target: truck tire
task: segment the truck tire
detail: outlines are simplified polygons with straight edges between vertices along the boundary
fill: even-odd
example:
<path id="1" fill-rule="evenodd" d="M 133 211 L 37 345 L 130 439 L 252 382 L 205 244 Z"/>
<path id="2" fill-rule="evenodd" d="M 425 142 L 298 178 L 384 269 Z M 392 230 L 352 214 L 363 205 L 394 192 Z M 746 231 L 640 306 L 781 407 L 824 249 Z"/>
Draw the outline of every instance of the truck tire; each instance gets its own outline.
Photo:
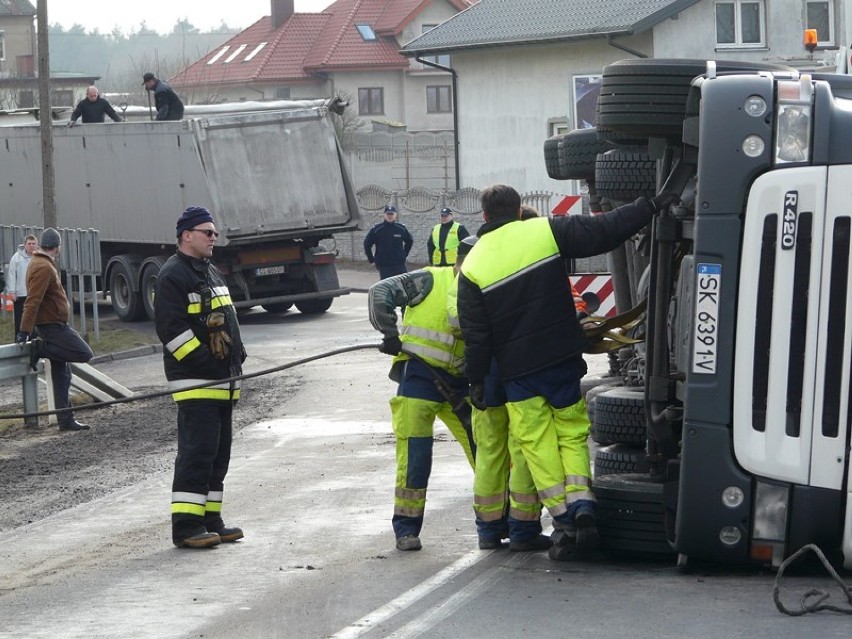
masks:
<path id="1" fill-rule="evenodd" d="M 585 392 L 584 397 L 586 403 L 587 411 L 593 430 L 595 421 L 594 418 L 596 399 L 598 395 L 619 386 L 619 384 L 615 384 L 611 382 L 604 382 L 604 383 L 591 387 Z"/>
<path id="2" fill-rule="evenodd" d="M 706 72 L 707 62 L 703 60 L 675 59 L 625 59 L 604 67 L 597 107 L 597 126 L 637 136 L 681 137 L 687 97 L 692 79 Z M 791 71 L 790 67 L 765 63 L 755 63 L 718 60 L 716 64 L 717 72 L 771 70 Z"/>
<path id="3" fill-rule="evenodd" d="M 598 139 L 597 133 L 594 128 L 572 130 L 562 135 L 558 143 L 558 157 L 559 173 L 563 179 L 595 180 L 595 162 L 598 155 L 610 149 L 610 145 Z"/>
<path id="4" fill-rule="evenodd" d="M 283 313 L 289 310 L 293 306 L 293 302 L 281 302 L 277 303 L 263 304 L 262 307 L 264 310 L 270 313 Z"/>
<path id="5" fill-rule="evenodd" d="M 615 444 L 598 449 L 595 454 L 594 469 L 594 476 L 596 477 L 613 474 L 648 473 L 650 466 L 644 450 L 636 447 Z"/>
<path id="6" fill-rule="evenodd" d="M 610 552 L 634 555 L 674 556 L 675 552 L 667 540 L 663 499 L 663 485 L 652 481 L 648 475 L 636 474 L 609 474 L 593 479 L 593 491 L 597 499 L 597 523 L 602 548 Z"/>
<path id="7" fill-rule="evenodd" d="M 647 437 L 647 429 L 645 417 L 644 395 L 641 389 L 634 389 L 627 387 L 619 387 L 602 392 L 595 398 L 594 419 L 594 427 L 592 431 L 592 437 L 595 442 L 606 445 L 615 444 L 624 444 L 637 447 L 644 447 Z"/>
<path id="8" fill-rule="evenodd" d="M 595 180 L 598 196 L 621 202 L 632 201 L 639 197 L 654 197 L 656 193 L 656 162 L 645 152 L 640 151 L 612 150 L 597 156 L 595 167 Z"/>
<path id="9" fill-rule="evenodd" d="M 154 321 L 155 317 L 154 302 L 154 296 L 157 278 L 165 259 L 148 262 L 143 268 L 140 285 L 142 300 L 144 306 L 144 310 L 149 320 Z"/>
<path id="10" fill-rule="evenodd" d="M 109 285 L 113 309 L 119 319 L 125 322 L 133 322 L 142 320 L 146 315 L 141 293 L 133 290 L 133 278 L 128 268 L 123 262 L 116 262 L 110 271 Z"/>
<path id="11" fill-rule="evenodd" d="M 315 299 L 299 301 L 295 303 L 297 309 L 304 314 L 318 314 L 326 312 L 331 306 L 333 302 L 333 298 L 326 298 L 324 299 Z"/>
<path id="12" fill-rule="evenodd" d="M 544 141 L 544 155 L 546 168 L 548 176 L 552 179 L 560 180 L 567 179 L 563 177 L 560 172 L 559 162 L 558 147 L 562 134 L 552 136 Z"/>
<path id="13" fill-rule="evenodd" d="M 649 138 L 633 135 L 599 126 L 596 129 L 599 140 L 615 148 L 626 147 L 647 147 Z"/>

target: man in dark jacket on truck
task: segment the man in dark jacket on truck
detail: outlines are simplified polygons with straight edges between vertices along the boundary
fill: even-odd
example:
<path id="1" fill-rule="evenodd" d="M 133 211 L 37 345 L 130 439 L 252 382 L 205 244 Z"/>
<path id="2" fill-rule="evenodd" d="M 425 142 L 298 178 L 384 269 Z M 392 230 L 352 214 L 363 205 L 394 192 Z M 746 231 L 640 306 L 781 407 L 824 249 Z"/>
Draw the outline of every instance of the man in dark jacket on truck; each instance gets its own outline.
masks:
<path id="1" fill-rule="evenodd" d="M 581 356 L 588 343 L 578 321 L 563 259 L 590 256 L 610 251 L 648 224 L 654 213 L 673 204 L 679 198 L 667 192 L 652 199 L 642 198 L 602 215 L 540 218 L 520 222 L 521 200 L 515 188 L 498 184 L 482 191 L 481 202 L 486 222 L 477 233 L 481 238 L 463 263 L 458 286 L 458 316 L 465 343 L 466 372 L 471 385 L 470 397 L 474 407 L 485 410 L 484 383 L 494 356 L 504 385 L 510 433 L 518 443 L 530 469 L 539 497 L 553 517 L 555 531 L 549 557 L 561 561 L 594 548 L 598 542 L 588 446 L 589 420 L 580 391 L 580 379 L 585 369 Z"/>
<path id="2" fill-rule="evenodd" d="M 184 112 L 184 105 L 172 88 L 165 82 L 157 78 L 152 72 L 146 72 L 143 76 L 143 85 L 147 91 L 154 91 L 155 105 L 157 113 L 154 119 L 158 121 L 173 120 L 181 120 Z"/>
<path id="3" fill-rule="evenodd" d="M 82 121 L 84 124 L 91 123 L 103 123 L 106 115 L 116 122 L 120 122 L 121 118 L 115 111 L 111 104 L 104 98 L 99 96 L 99 92 L 96 86 L 92 85 L 87 88 L 86 93 L 86 97 L 78 103 L 71 116 L 68 126 L 71 127 L 76 125 L 78 119 L 82 116 Z"/>
<path id="4" fill-rule="evenodd" d="M 203 207 L 189 207 L 179 218 L 176 225 L 178 244 L 176 254 L 169 258 L 158 275 L 155 294 L 155 322 L 157 333 L 164 346 L 163 353 L 165 374 L 178 410 L 178 448 L 174 474 L 171 511 L 173 543 L 178 547 L 205 548 L 243 538 L 241 528 L 226 527 L 222 518 L 223 484 L 229 465 L 232 437 L 232 410 L 240 391 L 239 381 L 223 382 L 199 388 L 195 386 L 240 375 L 245 357 L 235 310 L 223 277 L 210 261 L 217 233 L 211 213 Z"/>

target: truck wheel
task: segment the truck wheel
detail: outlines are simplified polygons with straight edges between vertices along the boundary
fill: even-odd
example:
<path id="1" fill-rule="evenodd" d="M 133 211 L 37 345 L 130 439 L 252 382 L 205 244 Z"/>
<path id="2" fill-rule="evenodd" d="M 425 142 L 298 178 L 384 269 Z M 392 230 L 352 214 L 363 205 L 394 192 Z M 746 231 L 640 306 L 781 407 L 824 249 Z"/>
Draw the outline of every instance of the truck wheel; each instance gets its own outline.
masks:
<path id="1" fill-rule="evenodd" d="M 116 314 L 122 321 L 129 322 L 140 321 L 146 316 L 141 293 L 133 290 L 131 273 L 123 262 L 116 262 L 112 269 L 110 276 L 110 291 L 113 309 Z"/>
<path id="2" fill-rule="evenodd" d="M 600 444 L 623 444 L 639 447 L 644 447 L 647 437 L 647 429 L 645 416 L 644 397 L 642 390 L 625 387 L 619 387 L 602 392 L 595 398 L 593 440 Z"/>
<path id="3" fill-rule="evenodd" d="M 687 98 L 691 82 L 695 77 L 705 73 L 707 64 L 705 60 L 673 59 L 625 59 L 604 67 L 597 107 L 597 125 L 603 128 L 620 131 L 637 136 L 681 136 Z M 790 67 L 780 65 L 718 60 L 716 64 L 717 72 L 769 70 L 780 70 L 791 71 Z"/>
<path id="4" fill-rule="evenodd" d="M 563 179 L 595 180 L 595 163 L 597 155 L 612 148 L 605 142 L 600 141 L 594 128 L 576 129 L 563 134 L 558 144 L 558 154 L 559 172 Z"/>
<path id="5" fill-rule="evenodd" d="M 293 306 L 293 302 L 282 302 L 278 303 L 262 304 L 263 309 L 270 313 L 283 313 L 289 310 Z"/>
<path id="6" fill-rule="evenodd" d="M 598 195 L 617 201 L 631 201 L 639 197 L 653 197 L 656 193 L 656 163 L 647 153 L 640 151 L 612 150 L 597 156 L 595 171 L 595 181 Z"/>
<path id="7" fill-rule="evenodd" d="M 563 177 L 560 172 L 558 150 L 558 146 L 562 135 L 553 135 L 544 142 L 544 151 L 545 163 L 548 176 L 552 179 L 560 180 L 567 179 Z"/>
<path id="8" fill-rule="evenodd" d="M 587 411 L 593 430 L 594 428 L 594 414 L 596 401 L 596 397 L 600 394 L 619 386 L 620 385 L 609 382 L 605 382 L 590 388 L 585 392 L 584 397 L 586 403 Z M 581 382 L 581 391 L 582 389 L 582 380 Z"/>
<path id="9" fill-rule="evenodd" d="M 304 314 L 319 314 L 327 311 L 331 306 L 334 298 L 327 298 L 325 299 L 316 299 L 299 301 L 295 303 L 297 309 Z"/>
<path id="10" fill-rule="evenodd" d="M 597 499 L 597 524 L 602 546 L 605 550 L 616 553 L 640 554 L 662 556 L 674 556 L 675 552 L 667 540 L 663 499 L 663 484 L 652 482 L 649 476 L 640 474 L 609 474 L 594 478 L 593 491 Z"/>
<path id="11" fill-rule="evenodd" d="M 630 446 L 615 444 L 598 449 L 595 455 L 594 468 L 594 476 L 596 477 L 613 474 L 648 473 L 650 466 L 644 450 Z"/>
<path id="12" fill-rule="evenodd" d="M 164 262 L 149 262 L 143 269 L 140 288 L 145 312 L 148 318 L 153 322 L 155 318 L 154 303 L 156 283 L 159 272 Z"/>

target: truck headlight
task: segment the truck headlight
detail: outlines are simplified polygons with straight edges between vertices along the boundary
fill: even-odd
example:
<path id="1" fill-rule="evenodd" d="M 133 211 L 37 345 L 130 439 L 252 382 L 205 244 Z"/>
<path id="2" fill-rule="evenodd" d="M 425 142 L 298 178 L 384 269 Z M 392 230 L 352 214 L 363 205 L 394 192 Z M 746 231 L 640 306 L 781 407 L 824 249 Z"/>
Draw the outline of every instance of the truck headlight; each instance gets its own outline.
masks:
<path id="1" fill-rule="evenodd" d="M 757 481 L 754 504 L 754 519 L 753 538 L 767 541 L 784 542 L 786 538 L 789 492 L 788 486 Z"/>
<path id="2" fill-rule="evenodd" d="M 810 158 L 813 88 L 810 75 L 803 75 L 797 80 L 787 80 L 778 82 L 778 99 L 776 120 L 774 160 L 776 164 L 809 162 Z"/>

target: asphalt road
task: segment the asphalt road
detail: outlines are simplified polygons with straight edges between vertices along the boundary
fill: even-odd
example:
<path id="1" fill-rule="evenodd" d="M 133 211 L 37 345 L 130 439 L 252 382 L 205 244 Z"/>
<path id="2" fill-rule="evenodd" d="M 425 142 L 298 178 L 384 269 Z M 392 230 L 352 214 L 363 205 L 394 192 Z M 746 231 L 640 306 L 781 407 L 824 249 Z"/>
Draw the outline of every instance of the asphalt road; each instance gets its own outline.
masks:
<path id="1" fill-rule="evenodd" d="M 791 619 L 778 613 L 772 601 L 774 573 L 707 568 L 683 574 L 672 563 L 605 559 L 591 563 L 554 563 L 546 555 L 477 550 L 471 505 L 472 474 L 459 447 L 442 425 L 438 430 L 421 552 L 396 552 L 391 527 L 394 466 L 394 448 L 387 401 L 396 389 L 386 375 L 390 359 L 374 351 L 360 351 L 303 365 L 280 380 L 298 391 L 269 406 L 267 418 L 241 430 L 235 441 L 225 496 L 225 518 L 247 532 L 243 541 L 204 551 L 178 550 L 170 544 L 168 514 L 171 475 L 167 470 L 131 487 L 0 534 L 0 637 L 42 638 L 217 638 L 412 637 L 447 638 L 558 637 L 587 638 L 848 637 L 852 628 L 849 616 L 826 613 Z M 329 313 L 309 318 L 294 312 L 276 317 L 257 311 L 244 316 L 242 326 L 250 355 L 246 371 L 258 370 L 345 346 L 379 342 L 368 322 L 363 292 L 338 299 Z M 130 388 L 163 383 L 159 354 L 101 365 L 100 369 Z M 827 577 L 817 574 L 785 579 L 791 605 L 809 587 L 832 587 Z M 843 594 L 834 587 L 832 601 L 842 604 Z M 605 365 L 595 358 L 590 369 L 598 373 Z"/>

